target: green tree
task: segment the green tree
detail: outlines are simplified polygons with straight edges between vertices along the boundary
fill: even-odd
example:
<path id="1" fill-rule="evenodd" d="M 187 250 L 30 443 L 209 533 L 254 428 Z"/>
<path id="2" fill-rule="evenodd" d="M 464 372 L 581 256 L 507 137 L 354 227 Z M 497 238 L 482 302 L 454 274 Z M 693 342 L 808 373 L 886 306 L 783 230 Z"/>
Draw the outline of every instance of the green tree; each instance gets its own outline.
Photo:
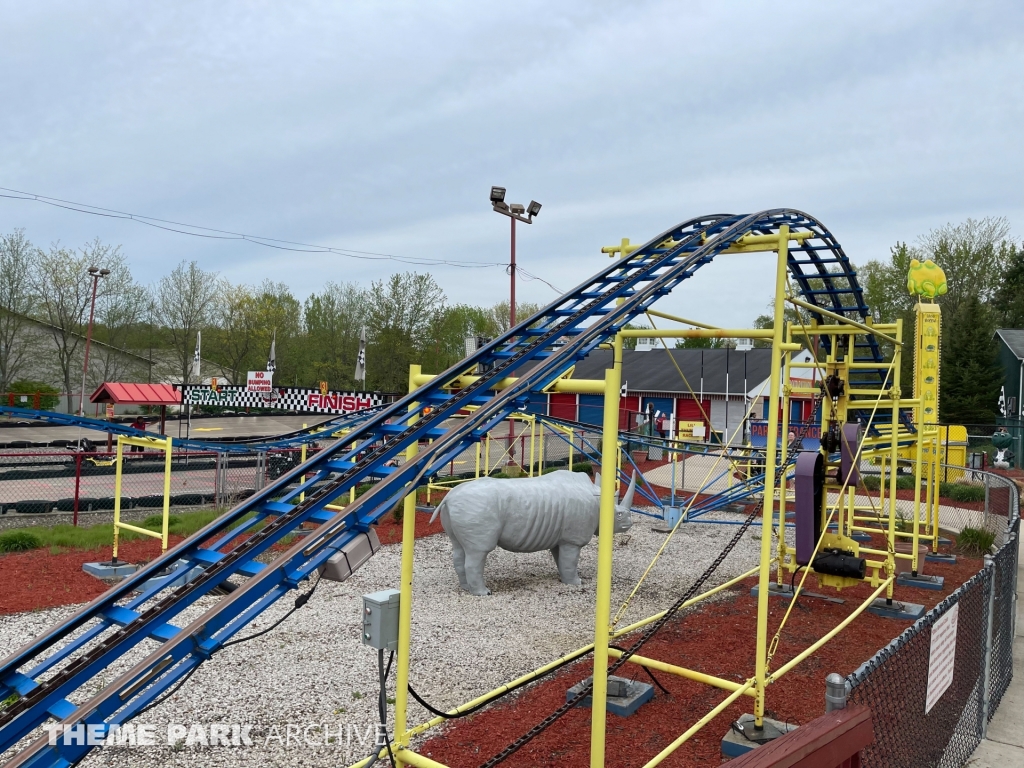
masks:
<path id="1" fill-rule="evenodd" d="M 426 371 L 440 373 L 464 358 L 466 354 L 465 339 L 470 336 L 493 337 L 493 321 L 489 311 L 485 308 L 463 304 L 440 308 L 431 318 L 429 336 L 423 356 L 423 364 Z"/>
<path id="2" fill-rule="evenodd" d="M 256 299 L 252 287 L 247 285 L 230 285 L 225 282 L 220 299 L 217 303 L 213 321 L 214 325 L 207 334 L 202 354 L 216 360 L 222 367 L 230 372 L 230 384 L 245 384 L 248 361 L 254 350 L 254 329 Z"/>
<path id="3" fill-rule="evenodd" d="M 1002 372 L 998 360 L 998 353 L 993 338 L 994 324 L 991 312 L 976 295 L 968 295 L 959 307 L 957 312 L 946 318 L 942 356 L 939 405 L 941 420 L 946 423 L 973 424 L 990 424 L 995 422 L 999 392 L 1002 381 Z"/>
<path id="4" fill-rule="evenodd" d="M 32 290 L 33 271 L 35 263 L 35 249 L 25 236 L 23 230 L 16 230 L 10 234 L 0 236 L 0 393 L 9 392 L 12 382 L 18 379 L 31 348 L 26 342 L 23 333 L 26 321 L 35 308 L 35 297 Z"/>
<path id="5" fill-rule="evenodd" d="M 445 293 L 430 274 L 408 273 L 393 274 L 388 280 L 373 281 L 369 290 L 367 320 L 368 331 L 367 380 L 369 387 L 394 392 L 406 392 L 408 385 L 408 370 L 411 363 L 418 362 L 431 337 L 431 324 L 434 314 L 445 306 Z"/>
<path id="6" fill-rule="evenodd" d="M 366 324 L 368 301 L 367 291 L 355 283 L 327 283 L 321 292 L 306 298 L 303 311 L 306 336 L 306 364 L 307 376 L 317 381 L 326 381 L 332 389 L 352 389 L 355 385 L 354 372 L 361 328 Z"/>
<path id="7" fill-rule="evenodd" d="M 1007 245 L 1007 249 L 1012 249 L 1006 260 L 1006 265 L 993 297 L 993 306 L 999 326 L 1005 328 L 1024 328 L 1024 244 L 1018 247 L 1011 243 Z"/>
<path id="8" fill-rule="evenodd" d="M 304 355 L 302 351 L 302 324 L 301 305 L 284 283 L 277 283 L 267 280 L 256 289 L 248 305 L 251 344 L 244 360 L 245 370 L 266 370 L 272 342 L 276 339 L 276 370 L 273 381 L 281 386 L 297 386 Z"/>
<path id="9" fill-rule="evenodd" d="M 197 332 L 210 326 L 217 313 L 217 304 L 223 293 L 224 284 L 217 278 L 217 274 L 202 270 L 195 261 L 189 262 L 182 261 L 171 273 L 161 278 L 155 290 L 155 316 L 164 328 L 173 353 L 176 370 L 182 384 L 190 383 Z"/>
<path id="10" fill-rule="evenodd" d="M 502 300 L 491 307 L 488 311 L 490 326 L 488 335 L 494 337 L 502 335 L 509 330 L 510 310 L 510 301 Z M 538 312 L 543 307 L 534 303 L 516 301 L 516 324 L 521 323 Z"/>
<path id="11" fill-rule="evenodd" d="M 1004 217 L 988 217 L 980 220 L 969 219 L 958 225 L 947 224 L 930 232 L 921 238 L 919 245 L 911 251 L 918 259 L 931 258 L 946 272 L 948 293 L 940 300 L 944 312 L 952 314 L 970 297 L 977 297 L 983 304 L 991 300 L 1007 262 L 1015 250 L 1008 239 L 1009 225 Z"/>
<path id="12" fill-rule="evenodd" d="M 628 323 L 622 328 L 625 330 L 649 330 L 651 326 L 641 323 Z M 636 348 L 638 339 L 634 337 L 630 338 L 623 339 L 623 349 L 635 350 Z"/>
<path id="13" fill-rule="evenodd" d="M 92 347 L 90 354 L 90 376 L 93 387 L 105 381 L 141 380 L 150 378 L 152 368 L 137 356 L 123 354 L 130 348 L 143 349 L 141 326 L 147 318 L 152 300 L 149 290 L 135 281 L 126 261 L 118 253 L 105 257 L 97 256 L 94 261 L 110 270 L 110 274 L 101 280 L 102 291 L 98 292 L 93 339 L 101 344 Z"/>
<path id="14" fill-rule="evenodd" d="M 80 389 L 79 377 L 92 297 L 93 280 L 87 271 L 93 266 L 109 269 L 111 274 L 99 280 L 97 286 L 97 307 L 103 307 L 113 292 L 131 282 L 127 265 L 118 247 L 104 244 L 97 239 L 77 251 L 53 245 L 48 252 L 36 251 L 36 267 L 32 273 L 32 283 L 37 302 L 37 314 L 49 325 L 48 332 L 54 343 L 52 361 L 66 396 L 68 411 L 74 410 L 72 393 Z"/>

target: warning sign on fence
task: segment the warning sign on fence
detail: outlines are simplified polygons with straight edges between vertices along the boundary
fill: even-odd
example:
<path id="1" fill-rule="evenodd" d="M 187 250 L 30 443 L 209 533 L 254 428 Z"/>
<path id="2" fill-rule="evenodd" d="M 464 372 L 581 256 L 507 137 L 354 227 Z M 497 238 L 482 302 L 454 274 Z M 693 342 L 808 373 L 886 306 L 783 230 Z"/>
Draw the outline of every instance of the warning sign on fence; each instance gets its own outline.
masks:
<path id="1" fill-rule="evenodd" d="M 954 673 L 958 619 L 958 604 L 954 604 L 950 610 L 932 625 L 928 676 L 925 709 L 926 715 L 952 683 Z"/>
<path id="2" fill-rule="evenodd" d="M 246 390 L 252 392 L 264 392 L 269 393 L 272 389 L 272 374 L 266 371 L 249 371 L 247 377 L 247 383 Z"/>

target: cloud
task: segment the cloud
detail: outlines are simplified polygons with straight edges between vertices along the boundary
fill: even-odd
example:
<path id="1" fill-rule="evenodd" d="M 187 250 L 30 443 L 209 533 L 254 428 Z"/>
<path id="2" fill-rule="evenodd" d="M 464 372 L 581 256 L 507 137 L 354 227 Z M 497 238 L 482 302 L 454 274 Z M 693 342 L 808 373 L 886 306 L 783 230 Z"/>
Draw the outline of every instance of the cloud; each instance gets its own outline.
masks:
<path id="1" fill-rule="evenodd" d="M 540 200 L 545 206 L 534 226 L 519 228 L 519 257 L 525 268 L 566 289 L 607 263 L 598 248 L 626 236 L 640 242 L 695 214 L 798 207 L 825 221 L 857 263 L 885 255 L 890 244 L 967 216 L 1005 215 L 1019 237 L 1024 225 L 1020 188 L 1023 51 L 1016 38 L 1024 13 L 1016 3 L 596 3 L 578 2 L 499 5 L 475 3 L 181 3 L 165 6 L 4 3 L 5 45 L 0 51 L 5 108 L 0 116 L 0 185 L 156 216 L 274 237 L 404 255 L 497 261 L 507 260 L 508 224 L 486 206 L 488 185 L 503 184 L 514 201 Z M 35 242 L 83 243 L 95 236 L 123 245 L 138 277 L 151 282 L 184 257 L 237 281 L 284 280 L 301 297 L 331 279 L 368 281 L 388 274 L 394 266 L 335 257 L 267 251 L 253 245 L 205 241 L 20 202 L 0 201 L 1 228 L 24 227 Z M 768 268 L 756 260 L 718 264 L 665 302 L 688 315 L 734 325 L 748 323 L 765 305 Z M 436 274 L 453 301 L 494 302 L 507 295 L 504 271 L 441 268 Z M 547 302 L 555 294 L 540 281 L 522 285 L 524 299 Z"/>

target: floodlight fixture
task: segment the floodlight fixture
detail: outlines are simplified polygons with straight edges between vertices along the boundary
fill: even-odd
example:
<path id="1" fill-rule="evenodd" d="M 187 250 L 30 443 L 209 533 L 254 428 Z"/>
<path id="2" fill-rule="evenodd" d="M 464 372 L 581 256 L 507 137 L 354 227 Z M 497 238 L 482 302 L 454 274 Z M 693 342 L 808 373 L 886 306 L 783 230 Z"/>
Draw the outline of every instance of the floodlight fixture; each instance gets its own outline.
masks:
<path id="1" fill-rule="evenodd" d="M 527 212 L 530 218 L 532 218 L 538 215 L 541 209 L 541 204 L 535 201 L 531 200 L 531 201 L 527 209 Z"/>
<path id="2" fill-rule="evenodd" d="M 100 271 L 99 267 L 93 266 L 89 266 L 88 271 L 89 275 L 93 276 L 97 275 Z"/>
<path id="3" fill-rule="evenodd" d="M 525 214 L 525 207 L 521 204 L 514 203 L 510 205 L 510 211 L 514 214 L 522 215 Z"/>
<path id="4" fill-rule="evenodd" d="M 492 185 L 490 193 L 490 200 L 493 204 L 503 202 L 506 192 L 506 188 Z"/>
<path id="5" fill-rule="evenodd" d="M 101 269 L 98 273 L 100 277 L 104 277 L 110 274 L 110 270 L 108 269 Z"/>

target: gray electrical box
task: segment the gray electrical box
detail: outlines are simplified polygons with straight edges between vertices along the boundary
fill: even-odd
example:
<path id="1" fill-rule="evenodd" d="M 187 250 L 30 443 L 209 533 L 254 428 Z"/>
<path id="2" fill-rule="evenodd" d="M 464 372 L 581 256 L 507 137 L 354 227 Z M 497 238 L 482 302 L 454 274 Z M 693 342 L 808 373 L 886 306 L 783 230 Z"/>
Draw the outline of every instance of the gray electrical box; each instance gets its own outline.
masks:
<path id="1" fill-rule="evenodd" d="M 397 649 L 398 639 L 400 592 L 394 589 L 388 589 L 363 596 L 362 631 L 362 643 L 378 649 L 393 651 Z"/>

